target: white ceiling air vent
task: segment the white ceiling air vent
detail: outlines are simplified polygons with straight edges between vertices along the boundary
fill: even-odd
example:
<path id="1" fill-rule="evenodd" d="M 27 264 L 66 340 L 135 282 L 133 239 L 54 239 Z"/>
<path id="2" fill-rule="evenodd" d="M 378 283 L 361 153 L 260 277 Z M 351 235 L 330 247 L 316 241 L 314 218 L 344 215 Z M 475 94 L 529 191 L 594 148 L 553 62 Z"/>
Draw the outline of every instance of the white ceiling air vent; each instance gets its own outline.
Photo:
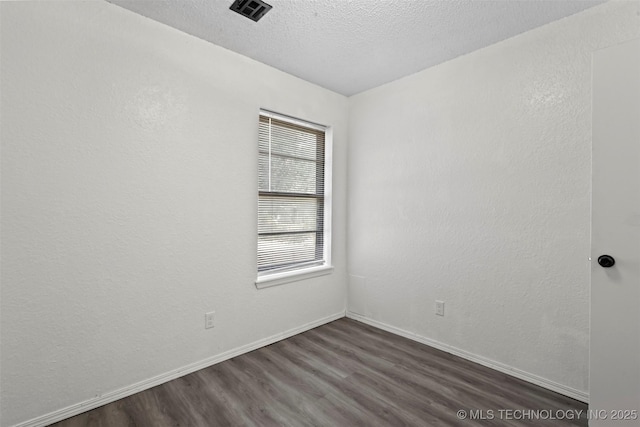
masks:
<path id="1" fill-rule="evenodd" d="M 260 20 L 272 7 L 272 6 L 260 0 L 235 0 L 233 4 L 230 7 L 230 9 L 256 22 Z"/>

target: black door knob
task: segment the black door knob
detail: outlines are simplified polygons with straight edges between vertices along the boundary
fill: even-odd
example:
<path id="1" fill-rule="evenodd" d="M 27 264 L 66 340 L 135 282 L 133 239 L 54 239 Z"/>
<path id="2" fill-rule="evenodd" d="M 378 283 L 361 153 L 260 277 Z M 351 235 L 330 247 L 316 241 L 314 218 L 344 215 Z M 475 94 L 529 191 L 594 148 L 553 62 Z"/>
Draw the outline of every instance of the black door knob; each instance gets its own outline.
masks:
<path id="1" fill-rule="evenodd" d="M 598 257 L 598 261 L 599 265 L 605 268 L 607 268 L 612 267 L 615 263 L 615 259 L 609 255 L 602 255 Z"/>

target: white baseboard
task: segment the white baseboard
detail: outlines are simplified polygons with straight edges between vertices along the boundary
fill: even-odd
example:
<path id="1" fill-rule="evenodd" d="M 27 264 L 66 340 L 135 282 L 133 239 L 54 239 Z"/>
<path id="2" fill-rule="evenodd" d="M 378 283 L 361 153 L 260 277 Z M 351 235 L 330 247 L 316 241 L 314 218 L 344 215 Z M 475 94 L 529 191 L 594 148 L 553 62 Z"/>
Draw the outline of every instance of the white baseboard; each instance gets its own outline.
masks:
<path id="1" fill-rule="evenodd" d="M 340 312 L 272 336 L 185 366 L 137 383 L 32 419 L 15 425 L 12 427 L 43 427 L 145 390 L 240 355 L 274 343 L 322 325 L 346 316 L 344 312 Z M 347 317 L 386 331 L 393 333 L 452 354 L 534 384 L 586 403 L 589 399 L 588 393 L 566 386 L 504 364 L 404 330 L 366 317 L 352 312 L 345 312 Z"/>
<path id="2" fill-rule="evenodd" d="M 225 352 L 221 354 L 196 362 L 151 378 L 67 407 L 32 419 L 15 425 L 12 427 L 42 427 L 82 413 L 164 383 L 240 355 L 274 343 L 314 328 L 346 316 L 343 311 L 289 330 Z"/>
<path id="3" fill-rule="evenodd" d="M 460 357 L 509 375 L 564 395 L 585 403 L 589 402 L 589 396 L 587 392 L 581 391 L 510 366 L 466 351 L 440 342 L 369 318 L 356 313 L 347 311 L 346 317 L 356 320 L 369 325 L 418 342 Z"/>

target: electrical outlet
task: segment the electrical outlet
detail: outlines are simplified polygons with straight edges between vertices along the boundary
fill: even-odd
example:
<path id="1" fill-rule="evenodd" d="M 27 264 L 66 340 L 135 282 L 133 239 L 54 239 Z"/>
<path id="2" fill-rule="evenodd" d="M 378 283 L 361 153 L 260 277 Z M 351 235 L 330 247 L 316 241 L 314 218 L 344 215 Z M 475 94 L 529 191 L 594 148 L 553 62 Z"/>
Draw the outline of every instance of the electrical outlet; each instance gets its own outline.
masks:
<path id="1" fill-rule="evenodd" d="M 213 328 L 214 326 L 214 319 L 215 311 L 213 311 L 205 314 L 205 329 Z"/>
<path id="2" fill-rule="evenodd" d="M 444 316 L 444 301 L 442 301 L 436 300 L 436 309 L 435 314 L 440 316 Z"/>

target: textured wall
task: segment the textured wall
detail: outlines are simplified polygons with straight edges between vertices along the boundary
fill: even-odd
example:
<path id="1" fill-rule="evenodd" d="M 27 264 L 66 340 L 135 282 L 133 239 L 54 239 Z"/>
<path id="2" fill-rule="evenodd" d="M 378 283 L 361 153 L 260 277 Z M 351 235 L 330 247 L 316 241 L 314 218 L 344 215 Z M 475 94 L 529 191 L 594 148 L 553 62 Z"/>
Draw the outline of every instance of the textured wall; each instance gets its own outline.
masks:
<path id="1" fill-rule="evenodd" d="M 105 2 L 1 2 L 2 75 L 2 320 L 2 426 L 8 426 L 89 399 L 226 351 L 344 311 L 346 283 L 345 242 L 347 99 L 328 91 Z M 334 274 L 257 291 L 255 284 L 257 213 L 257 120 L 260 107 L 334 126 Z M 204 312 L 216 310 L 216 328 L 204 330 Z"/>
<path id="2" fill-rule="evenodd" d="M 640 36 L 640 3 L 611 2 L 350 98 L 349 193 L 348 262 L 351 275 L 348 309 L 365 317 L 523 371 L 580 392 L 588 391 L 591 108 L 591 51 Z M 446 301 L 445 317 L 434 316 L 435 299 Z"/>

